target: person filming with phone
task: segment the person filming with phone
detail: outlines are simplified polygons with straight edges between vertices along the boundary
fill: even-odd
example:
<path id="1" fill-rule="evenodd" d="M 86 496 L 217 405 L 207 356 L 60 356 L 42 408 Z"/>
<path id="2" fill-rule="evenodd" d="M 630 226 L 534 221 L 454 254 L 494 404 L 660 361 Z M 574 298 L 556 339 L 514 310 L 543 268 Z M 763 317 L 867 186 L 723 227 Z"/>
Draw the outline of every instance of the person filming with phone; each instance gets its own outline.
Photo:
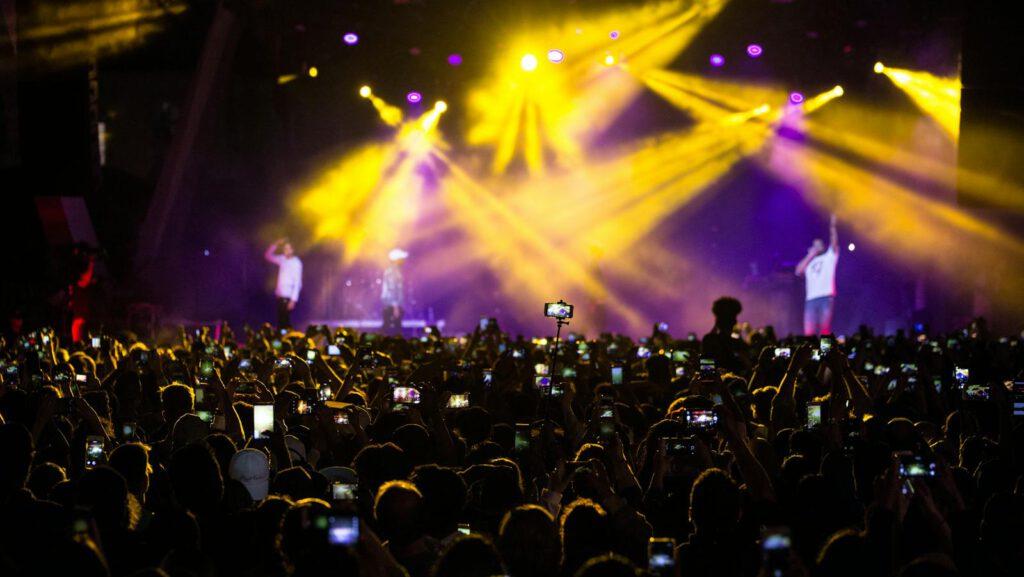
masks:
<path id="1" fill-rule="evenodd" d="M 805 276 L 806 293 L 804 315 L 804 334 L 808 336 L 831 334 L 836 292 L 835 275 L 839 253 L 839 245 L 836 216 L 832 214 L 830 221 L 830 241 L 827 251 L 822 239 L 814 239 L 805 256 L 798 264 L 795 271 L 796 276 Z"/>
<path id="2" fill-rule="evenodd" d="M 265 260 L 278 266 L 278 273 L 275 292 L 277 303 L 277 322 L 279 328 L 287 328 L 291 326 L 291 314 L 297 303 L 302 286 L 303 265 L 300 259 L 295 254 L 292 244 L 284 238 L 277 240 L 268 247 L 264 255 Z"/>

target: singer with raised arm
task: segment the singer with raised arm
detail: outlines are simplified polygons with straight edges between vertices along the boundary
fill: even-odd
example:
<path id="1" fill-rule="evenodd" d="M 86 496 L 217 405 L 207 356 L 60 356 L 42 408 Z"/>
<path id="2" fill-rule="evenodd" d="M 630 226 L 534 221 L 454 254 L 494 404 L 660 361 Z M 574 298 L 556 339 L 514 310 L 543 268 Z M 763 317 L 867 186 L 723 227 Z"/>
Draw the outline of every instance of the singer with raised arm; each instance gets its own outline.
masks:
<path id="1" fill-rule="evenodd" d="M 402 321 L 404 315 L 405 293 L 404 279 L 401 268 L 408 256 L 407 252 L 399 248 L 395 248 L 388 253 L 389 264 L 383 273 L 381 294 L 382 316 L 382 333 L 389 335 L 401 335 Z"/>
<path id="2" fill-rule="evenodd" d="M 278 273 L 275 292 L 277 304 L 277 320 L 278 328 L 291 328 L 291 312 L 295 309 L 302 286 L 303 265 L 300 259 L 296 256 L 292 244 L 285 239 L 279 239 L 268 247 L 264 255 L 265 260 L 278 266 Z"/>
<path id="3" fill-rule="evenodd" d="M 835 275 L 839 253 L 839 245 L 836 216 L 833 214 L 830 219 L 830 241 L 827 250 L 822 239 L 814 239 L 806 255 L 798 264 L 795 271 L 796 275 L 805 277 L 806 293 L 804 315 L 804 334 L 809 336 L 831 334 L 836 292 Z"/>

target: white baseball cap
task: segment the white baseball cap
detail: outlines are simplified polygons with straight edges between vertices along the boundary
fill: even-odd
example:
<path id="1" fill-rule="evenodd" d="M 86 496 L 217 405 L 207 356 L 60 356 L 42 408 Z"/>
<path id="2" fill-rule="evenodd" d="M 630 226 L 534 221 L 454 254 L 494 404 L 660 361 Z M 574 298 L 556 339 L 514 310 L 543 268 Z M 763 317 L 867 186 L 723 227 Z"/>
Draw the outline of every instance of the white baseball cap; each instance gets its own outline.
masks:
<path id="1" fill-rule="evenodd" d="M 242 483 L 246 488 L 254 501 L 262 501 L 268 495 L 270 476 L 270 463 L 266 454 L 256 449 L 248 448 L 237 452 L 232 457 L 229 464 L 229 477 Z"/>

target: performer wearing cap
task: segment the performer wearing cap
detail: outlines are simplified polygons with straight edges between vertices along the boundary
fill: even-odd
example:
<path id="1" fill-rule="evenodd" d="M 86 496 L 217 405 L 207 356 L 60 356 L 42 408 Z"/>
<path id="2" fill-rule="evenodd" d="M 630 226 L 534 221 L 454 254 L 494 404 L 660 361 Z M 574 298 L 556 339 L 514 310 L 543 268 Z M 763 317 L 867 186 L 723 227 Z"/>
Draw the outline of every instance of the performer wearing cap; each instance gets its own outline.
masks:
<path id="1" fill-rule="evenodd" d="M 391 335 L 401 335 L 404 300 L 404 283 L 401 268 L 408 256 L 407 252 L 399 248 L 395 248 L 389 252 L 388 256 L 390 263 L 384 272 L 382 282 L 381 302 L 382 306 L 382 332 Z"/>

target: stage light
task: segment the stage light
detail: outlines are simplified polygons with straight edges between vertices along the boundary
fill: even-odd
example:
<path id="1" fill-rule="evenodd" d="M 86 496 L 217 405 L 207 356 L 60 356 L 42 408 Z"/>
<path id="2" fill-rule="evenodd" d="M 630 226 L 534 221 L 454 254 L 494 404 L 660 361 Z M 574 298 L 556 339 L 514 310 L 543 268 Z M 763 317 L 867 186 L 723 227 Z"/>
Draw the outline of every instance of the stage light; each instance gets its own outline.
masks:
<path id="1" fill-rule="evenodd" d="M 942 78 L 926 72 L 895 68 L 883 65 L 880 72 L 888 77 L 895 85 L 906 93 L 919 108 L 935 120 L 955 142 L 958 138 L 959 132 L 961 83 L 959 78 Z M 879 71 L 878 63 L 874 70 Z"/>
<path id="2" fill-rule="evenodd" d="M 620 33 L 618 30 L 614 30 L 610 32 L 609 36 L 612 40 L 616 40 L 620 37 Z"/>
<path id="3" fill-rule="evenodd" d="M 607 54 L 604 58 L 604 61 L 603 61 L 606 66 L 611 66 L 615 65 L 616 61 L 615 57 L 611 54 Z"/>
<path id="4" fill-rule="evenodd" d="M 437 101 L 435 104 L 434 109 L 442 113 L 448 110 L 448 106 L 445 101 Z"/>
<path id="5" fill-rule="evenodd" d="M 421 102 L 423 96 L 419 92 L 415 91 L 411 91 L 407 93 L 406 98 L 409 103 L 414 104 Z"/>
<path id="6" fill-rule="evenodd" d="M 343 35 L 343 42 L 348 45 L 355 45 L 358 43 L 359 39 L 358 35 L 352 32 L 350 32 Z"/>
<path id="7" fill-rule="evenodd" d="M 847 246 L 849 252 L 852 252 L 856 250 L 856 245 L 852 242 L 848 244 L 848 248 Z"/>
<path id="8" fill-rule="evenodd" d="M 563 62 L 565 57 L 564 53 L 560 50 L 556 49 L 551 49 L 553 50 L 549 50 L 547 56 L 549 61 L 556 64 Z"/>
<path id="9" fill-rule="evenodd" d="M 311 66 L 308 70 L 308 75 L 312 78 L 316 78 L 318 75 L 318 70 L 315 66 Z"/>
<path id="10" fill-rule="evenodd" d="M 840 85 L 836 85 L 832 90 L 831 92 L 837 97 L 844 96 L 845 92 L 844 88 Z"/>
<path id="11" fill-rule="evenodd" d="M 746 51 L 749 56 L 753 58 L 759 58 L 763 53 L 763 49 L 760 45 L 751 43 L 747 46 Z"/>
<path id="12" fill-rule="evenodd" d="M 536 70 L 539 63 L 537 57 L 531 53 L 526 53 L 520 60 L 520 66 L 522 70 L 528 72 L 532 72 Z"/>
<path id="13" fill-rule="evenodd" d="M 791 92 L 789 97 L 790 102 L 794 104 L 799 104 L 803 103 L 805 98 L 803 94 L 799 92 Z"/>
<path id="14" fill-rule="evenodd" d="M 283 85 L 295 80 L 298 76 L 294 74 L 287 74 L 285 75 L 280 75 L 277 80 L 277 85 Z"/>
<path id="15" fill-rule="evenodd" d="M 447 57 L 447 61 L 449 65 L 458 67 L 462 64 L 463 60 L 462 56 L 457 53 L 452 53 Z"/>
<path id="16" fill-rule="evenodd" d="M 370 98 L 372 95 L 372 89 L 367 85 L 363 85 L 359 90 L 359 95 L 363 98 Z"/>
<path id="17" fill-rule="evenodd" d="M 709 59 L 710 65 L 713 67 L 722 67 L 725 63 L 725 59 L 723 55 L 719 54 L 712 54 Z"/>
<path id="18" fill-rule="evenodd" d="M 874 65 L 873 69 L 876 74 L 880 74 L 884 73 L 885 70 L 885 66 L 880 62 L 876 62 Z"/>

